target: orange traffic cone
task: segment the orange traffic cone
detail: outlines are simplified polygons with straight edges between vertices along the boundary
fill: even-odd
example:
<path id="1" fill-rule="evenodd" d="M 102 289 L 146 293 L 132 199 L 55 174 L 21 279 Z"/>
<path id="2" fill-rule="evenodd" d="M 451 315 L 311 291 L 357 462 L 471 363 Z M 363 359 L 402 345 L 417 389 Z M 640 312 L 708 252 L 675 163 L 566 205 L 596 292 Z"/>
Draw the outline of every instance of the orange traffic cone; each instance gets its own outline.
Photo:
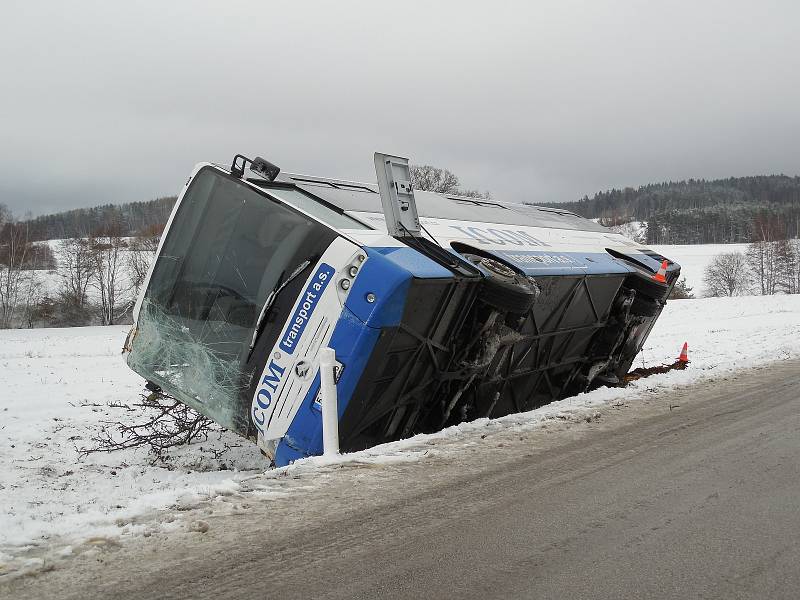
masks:
<path id="1" fill-rule="evenodd" d="M 688 357 L 688 344 L 686 341 L 683 345 L 678 361 L 683 363 L 687 363 L 689 362 Z"/>
<path id="2" fill-rule="evenodd" d="M 662 283 L 666 283 L 666 277 L 665 277 L 668 264 L 668 260 L 664 260 L 661 265 L 661 266 L 656 274 L 652 276 L 652 279 L 658 282 Z"/>

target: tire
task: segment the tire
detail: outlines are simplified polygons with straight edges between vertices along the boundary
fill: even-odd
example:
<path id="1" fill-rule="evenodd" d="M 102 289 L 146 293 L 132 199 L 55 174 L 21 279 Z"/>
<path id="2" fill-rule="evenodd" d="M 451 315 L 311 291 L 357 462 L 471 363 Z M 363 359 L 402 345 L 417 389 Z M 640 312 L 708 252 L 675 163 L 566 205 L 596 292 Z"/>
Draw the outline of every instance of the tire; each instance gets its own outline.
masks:
<path id="1" fill-rule="evenodd" d="M 516 272 L 512 268 L 501 262 L 491 258 L 472 254 L 463 254 L 464 258 L 481 268 L 484 274 L 483 285 L 479 298 L 484 303 L 500 311 L 520 315 L 530 311 L 538 295 L 539 291 L 533 282 L 525 276 Z"/>

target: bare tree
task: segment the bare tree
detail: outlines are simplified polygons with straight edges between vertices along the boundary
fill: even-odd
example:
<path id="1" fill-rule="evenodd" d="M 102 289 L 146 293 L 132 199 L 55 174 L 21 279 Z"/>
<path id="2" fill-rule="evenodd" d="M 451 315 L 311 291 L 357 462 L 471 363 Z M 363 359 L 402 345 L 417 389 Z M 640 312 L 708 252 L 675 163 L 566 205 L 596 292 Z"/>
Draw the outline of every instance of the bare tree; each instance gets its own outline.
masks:
<path id="1" fill-rule="evenodd" d="M 800 293 L 800 239 L 792 239 L 790 242 L 794 259 L 793 263 L 790 267 L 790 273 L 791 289 L 790 293 L 796 294 Z"/>
<path id="2" fill-rule="evenodd" d="M 29 255 L 29 268 L 39 270 L 55 270 L 57 267 L 55 256 L 48 242 L 46 241 L 32 242 L 32 251 Z"/>
<path id="3" fill-rule="evenodd" d="M 439 193 L 455 193 L 459 185 L 459 180 L 457 176 L 448 170 L 439 168 L 429 165 L 412 165 L 410 169 L 411 173 L 412 186 L 416 189 L 421 190 L 431 191 Z"/>
<path id="4" fill-rule="evenodd" d="M 775 279 L 776 290 L 788 294 L 794 294 L 799 292 L 796 275 L 798 271 L 798 265 L 797 244 L 785 239 L 774 241 L 775 268 L 776 272 Z"/>
<path id="5" fill-rule="evenodd" d="M 32 328 L 37 317 L 38 310 L 44 298 L 44 283 L 40 277 L 38 277 L 36 271 L 32 271 L 28 273 L 22 293 L 22 303 L 21 301 L 23 315 L 28 328 Z"/>
<path id="6" fill-rule="evenodd" d="M 458 177 L 447 169 L 438 168 L 431 165 L 412 165 L 410 168 L 412 185 L 414 189 L 426 191 L 431 191 L 444 194 L 450 194 L 474 198 L 490 198 L 489 192 L 482 193 L 476 190 L 465 190 L 460 188 L 460 183 Z"/>
<path id="7" fill-rule="evenodd" d="M 26 268 L 32 245 L 29 240 L 27 224 L 17 222 L 5 205 L 0 205 L 0 328 L 7 328 L 12 326 L 16 314 L 20 306 L 26 283 L 32 275 Z"/>
<path id="8" fill-rule="evenodd" d="M 127 312 L 131 303 L 126 301 L 121 307 L 117 305 L 131 289 L 125 283 L 123 273 L 123 252 L 128 246 L 127 241 L 120 234 L 119 228 L 112 226 L 107 226 L 100 231 L 100 235 L 91 238 L 89 242 L 94 264 L 94 270 L 91 284 L 99 293 L 100 298 L 101 320 L 104 325 L 112 325 Z"/>
<path id="9" fill-rule="evenodd" d="M 756 287 L 762 295 L 770 295 L 776 292 L 778 279 L 777 278 L 778 272 L 777 265 L 776 244 L 772 241 L 761 240 L 755 241 L 748 245 L 747 256 L 747 262 L 753 277 Z"/>
<path id="10" fill-rule="evenodd" d="M 741 295 L 746 291 L 749 285 L 749 277 L 746 256 L 739 252 L 718 254 L 705 269 L 703 281 L 706 295 L 712 297 Z"/>
<path id="11" fill-rule="evenodd" d="M 151 230 L 143 232 L 130 241 L 128 251 L 126 255 L 126 262 L 132 287 L 137 297 L 143 284 L 156 253 L 159 244 L 160 234 Z"/>
<path id="12" fill-rule="evenodd" d="M 91 280 L 93 279 L 96 267 L 92 245 L 89 239 L 83 238 L 71 238 L 60 242 L 58 252 L 59 256 L 57 272 L 61 280 L 59 294 L 63 303 L 70 307 L 76 308 L 80 310 L 84 309 L 87 301 L 87 290 Z"/>
<path id="13" fill-rule="evenodd" d="M 747 254 L 747 261 L 757 288 L 762 295 L 768 295 L 775 294 L 779 287 L 780 262 L 779 253 L 783 246 L 777 243 L 786 239 L 786 225 L 780 219 L 768 214 L 763 214 L 755 218 L 751 227 L 751 242 L 748 247 Z"/>

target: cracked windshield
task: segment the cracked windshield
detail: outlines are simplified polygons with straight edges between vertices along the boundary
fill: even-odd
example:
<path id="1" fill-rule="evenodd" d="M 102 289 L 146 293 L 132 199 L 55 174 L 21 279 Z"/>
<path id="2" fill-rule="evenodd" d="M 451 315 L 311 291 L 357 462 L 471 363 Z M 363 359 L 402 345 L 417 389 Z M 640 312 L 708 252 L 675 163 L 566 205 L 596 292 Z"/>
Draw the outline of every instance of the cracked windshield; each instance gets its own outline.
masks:
<path id="1" fill-rule="evenodd" d="M 254 327 L 266 299 L 295 265 L 316 249 L 321 225 L 259 194 L 243 183 L 207 167 L 199 171 L 185 195 L 158 259 L 142 305 L 129 363 L 134 369 L 180 399 L 231 429 L 242 431 L 247 429 L 247 410 L 238 410 L 238 394 L 249 384 L 242 375 L 242 365 L 246 362 Z"/>

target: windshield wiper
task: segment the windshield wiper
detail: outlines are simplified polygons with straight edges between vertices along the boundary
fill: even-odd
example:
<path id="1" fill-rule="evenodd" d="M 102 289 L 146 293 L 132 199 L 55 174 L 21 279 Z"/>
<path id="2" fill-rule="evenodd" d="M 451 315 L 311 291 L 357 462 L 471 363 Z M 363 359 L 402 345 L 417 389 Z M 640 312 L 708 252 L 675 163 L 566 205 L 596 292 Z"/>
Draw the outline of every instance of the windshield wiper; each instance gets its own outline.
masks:
<path id="1" fill-rule="evenodd" d="M 281 281 L 285 272 L 282 272 L 275 286 L 267 298 L 260 312 L 256 322 L 246 361 L 249 361 L 258 338 L 262 332 L 264 322 L 267 315 L 279 293 L 311 264 L 311 260 L 307 259 L 297 266 L 291 274 L 285 280 Z"/>

